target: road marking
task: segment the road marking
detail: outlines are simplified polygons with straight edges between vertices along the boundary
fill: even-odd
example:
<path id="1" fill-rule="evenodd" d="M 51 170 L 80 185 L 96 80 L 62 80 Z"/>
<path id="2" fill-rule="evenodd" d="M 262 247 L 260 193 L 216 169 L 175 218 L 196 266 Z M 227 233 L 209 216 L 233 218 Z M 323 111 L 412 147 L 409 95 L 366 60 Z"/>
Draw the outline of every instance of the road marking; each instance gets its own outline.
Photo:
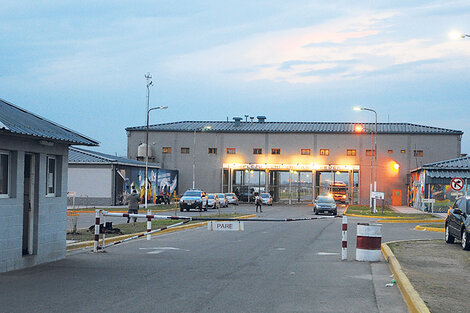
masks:
<path id="1" fill-rule="evenodd" d="M 138 248 L 141 250 L 153 250 L 146 253 L 149 254 L 157 254 L 161 253 L 165 251 L 173 250 L 180 251 L 185 251 L 189 252 L 190 250 L 183 249 L 171 247 L 154 247 L 150 248 Z"/>
<path id="2" fill-rule="evenodd" d="M 333 255 L 339 255 L 339 253 L 324 252 L 320 252 L 316 254 L 319 255 L 324 256 Z"/>
<path id="3" fill-rule="evenodd" d="M 284 248 L 276 248 L 276 250 L 281 251 L 287 250 Z"/>

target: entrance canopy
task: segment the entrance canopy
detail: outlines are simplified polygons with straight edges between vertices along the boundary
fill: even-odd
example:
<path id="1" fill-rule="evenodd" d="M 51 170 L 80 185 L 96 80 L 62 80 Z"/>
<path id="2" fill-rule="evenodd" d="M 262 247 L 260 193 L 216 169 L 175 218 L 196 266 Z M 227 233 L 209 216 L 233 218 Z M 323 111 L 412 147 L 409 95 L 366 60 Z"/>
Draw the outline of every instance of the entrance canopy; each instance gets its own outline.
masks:
<path id="1" fill-rule="evenodd" d="M 279 170 L 293 170 L 316 171 L 347 171 L 354 170 L 358 171 L 361 167 L 358 165 L 336 165 L 328 164 L 330 165 L 310 164 L 270 164 L 266 163 L 262 164 L 256 164 L 250 163 L 246 164 L 234 163 L 223 163 L 223 169 L 256 169 Z"/>

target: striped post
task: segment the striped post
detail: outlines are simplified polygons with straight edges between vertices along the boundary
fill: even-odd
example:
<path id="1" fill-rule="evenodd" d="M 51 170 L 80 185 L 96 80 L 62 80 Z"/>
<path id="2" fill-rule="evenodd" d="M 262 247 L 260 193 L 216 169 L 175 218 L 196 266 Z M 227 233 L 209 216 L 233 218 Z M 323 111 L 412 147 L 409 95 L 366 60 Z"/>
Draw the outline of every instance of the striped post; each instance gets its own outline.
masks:
<path id="1" fill-rule="evenodd" d="M 150 235 L 151 229 L 151 223 L 152 219 L 149 215 L 147 218 L 147 240 L 151 240 L 151 233 Z"/>
<path id="2" fill-rule="evenodd" d="M 342 221 L 342 250 L 341 259 L 343 260 L 347 260 L 347 216 L 344 216 L 343 214 Z"/>
<path id="3" fill-rule="evenodd" d="M 380 261 L 381 253 L 381 240 L 382 236 L 381 231 L 381 225 L 379 224 L 357 223 L 357 234 L 356 257 L 356 261 Z"/>
<path id="4" fill-rule="evenodd" d="M 98 209 L 96 209 L 95 220 L 95 224 L 94 241 L 94 245 L 93 252 L 97 252 L 98 251 L 99 239 L 100 221 L 100 210 Z"/>

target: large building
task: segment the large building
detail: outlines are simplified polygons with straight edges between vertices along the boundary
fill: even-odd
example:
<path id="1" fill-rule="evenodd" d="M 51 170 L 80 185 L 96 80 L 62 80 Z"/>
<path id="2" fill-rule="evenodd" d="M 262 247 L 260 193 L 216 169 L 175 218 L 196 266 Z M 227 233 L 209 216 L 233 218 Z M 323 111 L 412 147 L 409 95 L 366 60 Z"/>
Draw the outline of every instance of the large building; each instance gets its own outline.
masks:
<path id="1" fill-rule="evenodd" d="M 406 123 L 378 123 L 377 128 L 377 166 L 374 166 L 374 148 L 372 142 L 375 124 L 362 124 L 334 122 L 266 122 L 265 117 L 259 116 L 257 121 L 242 121 L 239 117 L 232 121 L 186 121 L 153 125 L 149 126 L 149 153 L 152 162 L 159 162 L 162 167 L 180 170 L 180 191 L 194 186 L 210 192 L 237 192 L 242 201 L 249 201 L 255 192 L 271 192 L 275 201 L 297 202 L 310 201 L 318 195 L 331 192 L 335 185 L 344 190 L 347 202 L 367 204 L 369 200 L 371 177 L 377 168 L 377 191 L 384 192 L 386 204 L 406 204 L 409 171 L 423 164 L 459 157 L 461 152 L 461 131 Z M 129 158 L 142 160 L 144 156 L 146 126 L 127 128 Z"/>
<path id="2" fill-rule="evenodd" d="M 97 146 L 98 142 L 0 99 L 0 256 L 0 272 L 18 269 L 64 258 L 66 251 L 66 228 L 67 224 L 66 215 L 67 193 L 68 149 L 71 144 L 76 145 Z"/>

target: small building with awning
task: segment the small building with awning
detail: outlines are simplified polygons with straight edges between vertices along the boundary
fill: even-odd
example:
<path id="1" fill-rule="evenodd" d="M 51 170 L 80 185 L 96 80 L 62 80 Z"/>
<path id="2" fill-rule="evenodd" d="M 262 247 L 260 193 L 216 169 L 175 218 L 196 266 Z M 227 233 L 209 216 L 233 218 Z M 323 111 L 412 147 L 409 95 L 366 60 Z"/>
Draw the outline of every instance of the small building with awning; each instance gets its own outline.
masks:
<path id="1" fill-rule="evenodd" d="M 430 202 L 434 202 L 433 207 L 434 212 L 439 211 L 446 212 L 456 198 L 467 194 L 469 189 L 467 182 L 470 182 L 470 156 L 467 156 L 458 158 L 425 164 L 418 168 L 411 171 L 408 191 L 408 203 L 415 208 L 427 211 L 431 211 L 431 206 Z M 460 178 L 464 183 L 463 188 L 458 191 L 451 188 L 451 181 L 456 178 Z"/>

